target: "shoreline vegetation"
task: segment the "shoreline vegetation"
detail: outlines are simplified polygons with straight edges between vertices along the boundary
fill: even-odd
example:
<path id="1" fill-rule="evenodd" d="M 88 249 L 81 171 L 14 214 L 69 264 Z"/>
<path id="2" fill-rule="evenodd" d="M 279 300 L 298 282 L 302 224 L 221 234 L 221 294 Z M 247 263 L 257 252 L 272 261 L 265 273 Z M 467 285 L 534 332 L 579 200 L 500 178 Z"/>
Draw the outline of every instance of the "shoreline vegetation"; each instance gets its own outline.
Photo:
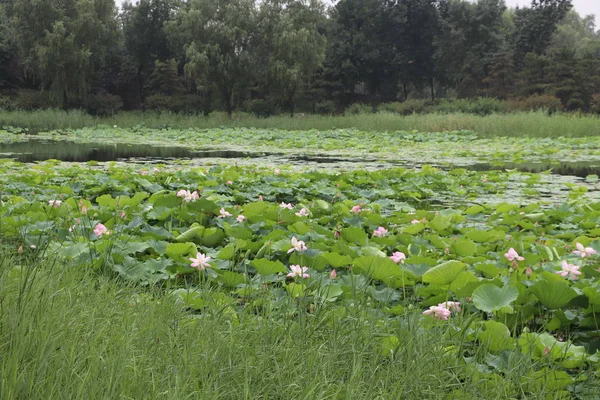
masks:
<path id="1" fill-rule="evenodd" d="M 9 130 L 14 128 L 27 129 L 31 133 L 61 129 L 74 129 L 106 126 L 124 128 L 142 127 L 160 129 L 166 128 L 181 129 L 208 129 L 221 127 L 297 130 L 328 130 L 353 128 L 363 131 L 390 132 L 401 131 L 438 132 L 464 130 L 474 131 L 481 137 L 581 137 L 600 136 L 600 117 L 592 115 L 573 113 L 562 113 L 550 115 L 542 111 L 504 114 L 493 114 L 482 116 L 461 113 L 449 114 L 416 114 L 404 116 L 388 112 L 337 116 L 305 115 L 301 114 L 293 117 L 283 115 L 264 118 L 258 118 L 250 114 L 236 113 L 230 120 L 225 113 L 215 112 L 208 116 L 175 114 L 164 112 L 141 112 L 137 111 L 121 112 L 113 116 L 101 117 L 92 116 L 82 111 L 42 110 L 34 112 L 22 111 L 0 111 L 0 129 Z"/>

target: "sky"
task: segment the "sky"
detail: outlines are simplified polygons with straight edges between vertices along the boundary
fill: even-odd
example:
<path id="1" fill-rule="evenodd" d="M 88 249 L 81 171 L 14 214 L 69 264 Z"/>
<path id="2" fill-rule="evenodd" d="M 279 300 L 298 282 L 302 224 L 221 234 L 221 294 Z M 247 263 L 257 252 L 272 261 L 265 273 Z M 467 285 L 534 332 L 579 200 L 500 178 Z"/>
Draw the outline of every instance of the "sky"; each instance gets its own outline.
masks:
<path id="1" fill-rule="evenodd" d="M 582 16 L 590 14 L 596 14 L 596 21 L 597 25 L 600 25 L 600 0 L 572 0 L 576 11 Z M 521 6 L 527 6 L 532 2 L 529 0 L 505 0 L 508 7 Z M 126 0 L 115 0 L 119 6 Z"/>

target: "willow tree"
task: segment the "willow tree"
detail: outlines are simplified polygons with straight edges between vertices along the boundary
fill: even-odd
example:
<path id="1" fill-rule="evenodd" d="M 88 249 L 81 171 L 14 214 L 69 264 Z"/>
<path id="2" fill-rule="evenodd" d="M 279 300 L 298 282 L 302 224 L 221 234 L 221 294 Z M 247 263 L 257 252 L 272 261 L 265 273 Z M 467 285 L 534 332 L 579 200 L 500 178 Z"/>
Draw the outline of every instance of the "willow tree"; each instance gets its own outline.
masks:
<path id="1" fill-rule="evenodd" d="M 289 107 L 290 114 L 293 118 L 298 93 L 309 86 L 310 82 L 314 77 L 317 69 L 321 67 L 326 55 L 327 40 L 324 33 L 320 28 L 325 23 L 324 8 L 320 0 L 264 0 L 261 6 L 262 26 L 267 28 L 262 31 L 268 54 L 267 62 L 269 75 L 278 96 L 282 98 Z"/>
<path id="2" fill-rule="evenodd" d="M 108 50 L 116 42 L 117 34 L 116 8 L 113 0 L 14 0 L 12 5 L 15 39 L 25 73 L 39 81 L 44 89 L 50 89 L 58 104 L 66 108 L 72 97 L 85 101 L 96 71 L 101 68 Z"/>
<path id="3" fill-rule="evenodd" d="M 199 86 L 214 85 L 220 93 L 228 116 L 232 116 L 235 103 L 234 96 L 241 93 L 252 76 L 252 70 L 250 66 L 252 58 L 252 45 L 256 30 L 256 19 L 257 11 L 254 0 L 190 0 L 186 5 L 178 10 L 175 20 L 169 23 L 168 31 L 172 42 L 180 44 L 185 54 L 185 72 L 187 76 L 193 78 Z"/>

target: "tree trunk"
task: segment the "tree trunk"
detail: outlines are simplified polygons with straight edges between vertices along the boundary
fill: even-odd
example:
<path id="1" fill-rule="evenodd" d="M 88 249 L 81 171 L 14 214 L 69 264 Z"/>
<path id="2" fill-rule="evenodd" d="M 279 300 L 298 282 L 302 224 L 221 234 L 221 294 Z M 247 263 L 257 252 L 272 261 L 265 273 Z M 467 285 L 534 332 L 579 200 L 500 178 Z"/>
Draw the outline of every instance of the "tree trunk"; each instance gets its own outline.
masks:
<path id="1" fill-rule="evenodd" d="M 435 99 L 434 84 L 434 80 L 432 77 L 430 80 L 431 96 L 431 100 L 434 101 Z"/>
<path id="2" fill-rule="evenodd" d="M 288 99 L 290 107 L 290 117 L 294 118 L 295 104 L 295 94 L 296 88 L 294 87 L 291 92 Z"/>
<path id="3" fill-rule="evenodd" d="M 136 77 L 136 78 L 139 102 L 139 105 L 143 112 L 144 110 L 145 112 L 145 102 L 143 90 L 143 84 L 144 86 L 143 77 L 143 64 L 140 64 L 137 70 Z"/>
<path id="4" fill-rule="evenodd" d="M 403 87 L 404 101 L 407 101 L 408 95 L 407 89 L 407 85 L 405 81 L 403 81 L 402 84 Z"/>
<path id="5" fill-rule="evenodd" d="M 224 96 L 226 111 L 227 111 L 227 115 L 229 119 L 232 119 L 233 110 L 232 97 L 233 93 L 230 91 L 225 91 L 228 93 Z"/>
<path id="6" fill-rule="evenodd" d="M 68 109 L 68 101 L 67 90 L 65 89 L 63 89 L 63 101 L 62 99 L 63 104 L 63 108 L 66 112 Z"/>

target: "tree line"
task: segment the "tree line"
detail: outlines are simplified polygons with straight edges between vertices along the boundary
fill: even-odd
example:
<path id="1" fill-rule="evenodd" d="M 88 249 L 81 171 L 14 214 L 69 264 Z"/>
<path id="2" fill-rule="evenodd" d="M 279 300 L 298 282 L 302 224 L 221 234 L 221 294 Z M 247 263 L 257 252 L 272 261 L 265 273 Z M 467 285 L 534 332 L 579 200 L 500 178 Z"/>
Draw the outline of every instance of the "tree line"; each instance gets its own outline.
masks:
<path id="1" fill-rule="evenodd" d="M 53 107 L 83 108 L 100 113 L 116 109 L 155 109 L 208 113 L 221 108 L 231 115 L 239 107 L 268 111 L 275 106 L 293 113 L 298 109 L 330 113 L 352 103 L 402 102 L 412 99 L 470 98 L 487 97 L 501 99 L 553 96 L 566 110 L 588 110 L 600 101 L 600 38 L 591 16 L 581 17 L 572 8 L 571 0 L 532 0 L 529 7 L 507 9 L 504 0 L 340 0 L 331 6 L 317 0 L 140 0 L 117 9 L 113 0 L 0 0 L 0 108 L 13 100 L 23 108 Z"/>

